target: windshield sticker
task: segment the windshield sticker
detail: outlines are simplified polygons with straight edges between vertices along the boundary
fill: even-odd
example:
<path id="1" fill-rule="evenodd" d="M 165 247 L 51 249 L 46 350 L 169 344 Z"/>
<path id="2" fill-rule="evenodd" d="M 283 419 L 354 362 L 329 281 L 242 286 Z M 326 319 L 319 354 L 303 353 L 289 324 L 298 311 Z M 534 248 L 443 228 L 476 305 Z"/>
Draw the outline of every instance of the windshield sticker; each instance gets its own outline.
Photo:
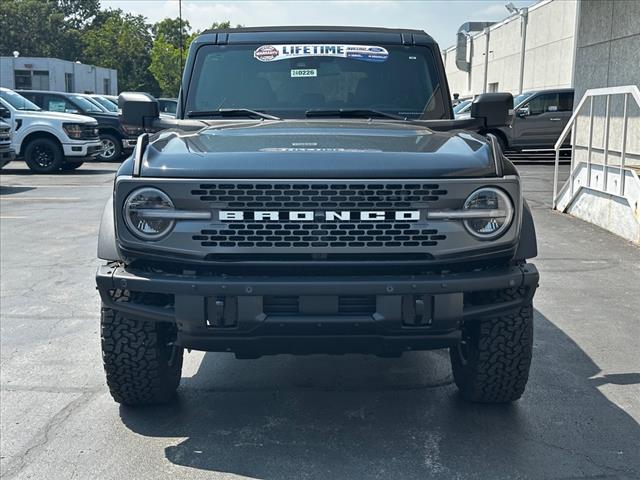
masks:
<path id="1" fill-rule="evenodd" d="M 317 77 L 317 69 L 292 69 L 291 72 L 291 78 L 310 77 Z"/>
<path id="2" fill-rule="evenodd" d="M 378 46 L 354 45 L 330 44 L 323 45 L 315 44 L 289 44 L 285 45 L 263 45 L 257 48 L 254 52 L 254 58 L 260 61 L 267 62 L 275 61 L 293 58 L 314 57 L 334 57 L 347 58 L 371 62 L 385 62 L 388 58 L 388 52 L 385 48 Z"/>

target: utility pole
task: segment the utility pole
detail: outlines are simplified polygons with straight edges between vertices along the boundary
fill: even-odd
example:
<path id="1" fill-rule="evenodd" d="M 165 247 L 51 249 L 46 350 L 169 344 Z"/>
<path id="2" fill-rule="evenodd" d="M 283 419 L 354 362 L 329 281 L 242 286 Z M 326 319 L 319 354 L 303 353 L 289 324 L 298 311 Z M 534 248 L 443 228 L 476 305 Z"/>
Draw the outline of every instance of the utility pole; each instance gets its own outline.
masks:
<path id="1" fill-rule="evenodd" d="M 518 92 L 520 95 L 523 91 L 524 70 L 525 66 L 526 39 L 527 34 L 528 14 L 528 7 L 520 8 L 518 12 L 521 17 L 521 41 L 520 64 L 520 68 L 519 85 Z"/>
<path id="2" fill-rule="evenodd" d="M 182 0 L 178 0 L 179 2 L 179 38 L 180 60 L 180 68 L 179 70 L 180 78 L 182 77 L 183 67 L 183 33 L 182 10 Z"/>
<path id="3" fill-rule="evenodd" d="M 485 45 L 484 73 L 483 93 L 487 93 L 488 71 L 489 56 L 490 36 L 490 28 L 488 27 L 484 29 L 485 39 L 486 40 Z"/>

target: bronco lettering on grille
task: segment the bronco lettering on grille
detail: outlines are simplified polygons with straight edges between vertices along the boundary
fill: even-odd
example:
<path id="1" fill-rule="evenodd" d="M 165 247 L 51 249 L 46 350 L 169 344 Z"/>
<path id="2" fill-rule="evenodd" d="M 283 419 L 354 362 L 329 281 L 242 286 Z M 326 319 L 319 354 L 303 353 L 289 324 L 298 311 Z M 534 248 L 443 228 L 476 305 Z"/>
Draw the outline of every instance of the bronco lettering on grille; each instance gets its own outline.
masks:
<path id="1" fill-rule="evenodd" d="M 241 221 L 245 220 L 260 221 L 277 221 L 281 220 L 309 222 L 318 219 L 324 221 L 351 221 L 355 220 L 370 221 L 385 221 L 389 220 L 402 221 L 420 221 L 420 212 L 416 210 L 398 211 L 322 211 L 318 212 L 312 211 L 222 211 L 221 209 L 218 213 L 218 221 Z"/>

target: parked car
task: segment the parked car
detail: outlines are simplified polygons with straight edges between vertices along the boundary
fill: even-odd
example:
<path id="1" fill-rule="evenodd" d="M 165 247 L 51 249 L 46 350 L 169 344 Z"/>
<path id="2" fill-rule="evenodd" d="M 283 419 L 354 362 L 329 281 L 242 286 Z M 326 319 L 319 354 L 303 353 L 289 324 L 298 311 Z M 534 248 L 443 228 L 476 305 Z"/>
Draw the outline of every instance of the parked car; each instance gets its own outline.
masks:
<path id="1" fill-rule="evenodd" d="M 561 88 L 526 92 L 514 98 L 514 117 L 511 125 L 492 130 L 504 150 L 542 150 L 553 149 L 555 144 L 568 122 L 573 112 L 574 90 L 570 88 Z M 569 147 L 570 135 L 565 146 Z"/>
<path id="2" fill-rule="evenodd" d="M 77 95 L 87 100 L 104 112 L 115 113 L 104 106 L 89 94 L 81 94 L 77 93 L 73 95 Z"/>
<path id="3" fill-rule="evenodd" d="M 100 95 L 110 101 L 115 105 L 118 106 L 118 96 L 110 95 Z"/>
<path id="4" fill-rule="evenodd" d="M 159 109 L 160 113 L 168 116 L 175 117 L 177 109 L 177 99 L 173 98 L 158 98 Z"/>
<path id="5" fill-rule="evenodd" d="M 101 161 L 112 161 L 117 160 L 125 153 L 130 153 L 135 146 L 139 132 L 125 129 L 121 123 L 118 114 L 105 111 L 79 94 L 49 91 L 25 90 L 16 91 L 46 111 L 77 113 L 92 117 L 98 122 L 99 133 L 102 144 L 102 150 L 99 156 Z"/>
<path id="6" fill-rule="evenodd" d="M 107 110 L 111 112 L 118 113 L 119 111 L 116 101 L 115 103 L 102 95 L 93 94 L 89 96 L 101 105 Z"/>
<path id="7" fill-rule="evenodd" d="M 98 135 L 98 125 L 95 119 L 83 115 L 45 111 L 27 99 L 12 90 L 0 87 L 0 116 L 12 126 L 12 145 L 17 157 L 23 158 L 30 169 L 39 173 L 49 173 L 61 170 L 71 170 L 77 168 L 85 161 L 94 160 L 103 148 Z"/>
<path id="8" fill-rule="evenodd" d="M 470 117 L 471 106 L 473 99 L 465 99 L 467 100 L 460 101 L 457 105 L 453 107 L 454 117 L 457 118 L 466 118 Z"/>
<path id="9" fill-rule="evenodd" d="M 0 168 L 2 168 L 11 161 L 15 158 L 15 152 L 12 147 L 11 140 L 11 125 L 7 123 L 0 119 Z"/>

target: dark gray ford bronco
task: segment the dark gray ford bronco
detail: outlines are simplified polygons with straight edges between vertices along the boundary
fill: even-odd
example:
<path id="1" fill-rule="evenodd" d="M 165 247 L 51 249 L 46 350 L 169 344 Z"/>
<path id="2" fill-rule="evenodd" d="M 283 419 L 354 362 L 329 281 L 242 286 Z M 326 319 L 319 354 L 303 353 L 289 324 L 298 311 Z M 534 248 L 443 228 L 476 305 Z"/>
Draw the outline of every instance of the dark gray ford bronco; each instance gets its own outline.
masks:
<path id="1" fill-rule="evenodd" d="M 204 33 L 191 44 L 175 118 L 159 117 L 157 100 L 143 93 L 123 93 L 119 99 L 124 124 L 141 131 L 135 152 L 120 168 L 101 224 L 98 255 L 108 262 L 97 271 L 97 284 L 103 302 L 101 323 L 102 349 L 108 385 L 114 400 L 127 404 L 151 404 L 172 400 L 179 384 L 184 349 L 234 353 L 240 359 L 270 354 L 367 353 L 392 357 L 413 350 L 449 348 L 455 381 L 465 399 L 483 402 L 506 402 L 518 399 L 526 387 L 532 352 L 532 300 L 540 277 L 528 260 L 536 255 L 536 238 L 530 210 L 523 199 L 519 175 L 487 130 L 510 123 L 513 106 L 511 94 L 484 94 L 475 99 L 470 118 L 455 121 L 438 45 L 423 31 L 368 28 L 294 27 L 221 30 Z"/>

